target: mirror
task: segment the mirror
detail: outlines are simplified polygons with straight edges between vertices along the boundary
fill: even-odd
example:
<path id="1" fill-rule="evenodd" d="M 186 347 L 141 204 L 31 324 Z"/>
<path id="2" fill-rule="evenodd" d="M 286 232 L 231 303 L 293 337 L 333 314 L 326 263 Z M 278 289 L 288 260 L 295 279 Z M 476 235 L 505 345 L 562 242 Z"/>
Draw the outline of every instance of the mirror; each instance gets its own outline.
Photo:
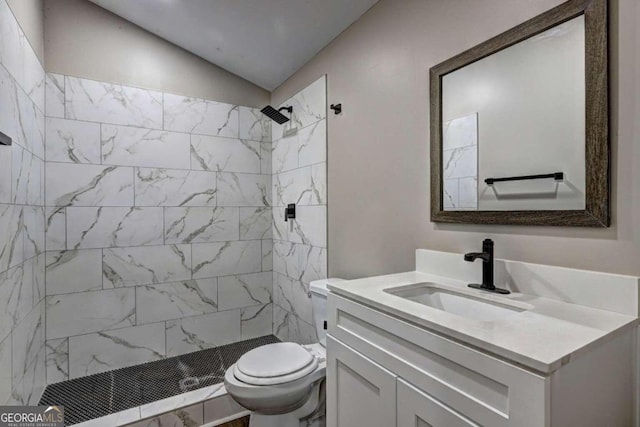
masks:
<path id="1" fill-rule="evenodd" d="M 606 0 L 572 0 L 514 28 L 431 69 L 431 108 L 432 220 L 436 222 L 547 225 L 609 226 L 609 150 L 608 133 Z"/>

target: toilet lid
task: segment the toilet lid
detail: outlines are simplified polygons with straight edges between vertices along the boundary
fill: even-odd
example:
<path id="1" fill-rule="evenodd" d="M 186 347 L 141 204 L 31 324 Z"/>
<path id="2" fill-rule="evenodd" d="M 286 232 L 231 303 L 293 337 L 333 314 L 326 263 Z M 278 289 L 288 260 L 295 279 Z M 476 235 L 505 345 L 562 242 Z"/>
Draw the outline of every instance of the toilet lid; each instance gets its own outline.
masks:
<path id="1" fill-rule="evenodd" d="M 240 380 L 248 384 L 261 385 L 277 384 L 292 381 L 301 378 L 315 370 L 318 364 L 317 359 L 308 351 L 300 345 L 293 343 L 277 343 L 263 346 L 250 351 L 243 355 L 235 365 L 234 374 Z"/>

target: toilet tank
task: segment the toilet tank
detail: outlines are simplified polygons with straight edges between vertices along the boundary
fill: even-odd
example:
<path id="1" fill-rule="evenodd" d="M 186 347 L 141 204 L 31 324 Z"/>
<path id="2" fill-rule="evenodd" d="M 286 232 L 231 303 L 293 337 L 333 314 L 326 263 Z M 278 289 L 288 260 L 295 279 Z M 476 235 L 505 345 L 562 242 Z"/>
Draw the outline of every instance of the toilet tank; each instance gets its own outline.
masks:
<path id="1" fill-rule="evenodd" d="M 327 285 L 331 283 L 335 283 L 344 281 L 344 279 L 334 278 L 327 279 L 323 279 L 310 282 L 310 288 L 313 312 L 314 320 L 314 324 L 316 328 L 318 338 L 320 343 L 324 346 L 326 345 L 326 334 L 325 323 L 327 319 L 327 311 L 326 307 L 327 299 L 327 291 L 328 293 Z"/>

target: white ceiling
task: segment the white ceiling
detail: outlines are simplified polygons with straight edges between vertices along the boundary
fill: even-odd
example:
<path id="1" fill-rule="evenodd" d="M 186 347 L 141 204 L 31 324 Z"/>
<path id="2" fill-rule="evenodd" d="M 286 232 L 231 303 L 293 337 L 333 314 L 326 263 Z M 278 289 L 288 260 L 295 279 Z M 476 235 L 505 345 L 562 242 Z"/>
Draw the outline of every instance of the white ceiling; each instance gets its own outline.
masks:
<path id="1" fill-rule="evenodd" d="M 268 90 L 275 89 L 379 0 L 134 0 L 91 0 L 92 2 L 197 55 Z"/>

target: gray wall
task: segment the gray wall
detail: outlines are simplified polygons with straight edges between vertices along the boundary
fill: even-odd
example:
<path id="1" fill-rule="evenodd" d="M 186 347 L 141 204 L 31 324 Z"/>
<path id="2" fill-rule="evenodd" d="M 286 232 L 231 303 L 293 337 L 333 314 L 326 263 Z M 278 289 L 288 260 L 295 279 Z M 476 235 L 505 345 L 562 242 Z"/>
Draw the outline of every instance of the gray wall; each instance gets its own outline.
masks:
<path id="1" fill-rule="evenodd" d="M 351 278 L 414 269 L 414 249 L 423 248 L 460 252 L 479 249 L 482 237 L 495 238 L 497 256 L 515 260 L 640 275 L 640 147 L 640 88 L 635 81 L 640 72 L 639 32 L 640 4 L 635 0 L 611 0 L 611 87 L 613 162 L 613 226 L 608 229 L 450 225 L 439 225 L 429 222 L 429 153 L 428 68 L 559 4 L 563 0 L 487 0 L 471 1 L 383 0 L 273 93 L 272 102 L 279 103 L 323 74 L 328 74 L 328 103 L 343 102 L 343 116 L 328 115 L 329 275 Z"/>
<path id="2" fill-rule="evenodd" d="M 6 0 L 16 18 L 31 46 L 41 63 L 44 63 L 44 13 L 43 0 Z"/>
<path id="3" fill-rule="evenodd" d="M 269 102 L 269 92 L 190 53 L 95 5 L 87 0 L 56 0 L 45 2 L 45 69 L 50 72 L 139 87 L 175 94 L 205 98 L 232 104 L 258 107 Z"/>

